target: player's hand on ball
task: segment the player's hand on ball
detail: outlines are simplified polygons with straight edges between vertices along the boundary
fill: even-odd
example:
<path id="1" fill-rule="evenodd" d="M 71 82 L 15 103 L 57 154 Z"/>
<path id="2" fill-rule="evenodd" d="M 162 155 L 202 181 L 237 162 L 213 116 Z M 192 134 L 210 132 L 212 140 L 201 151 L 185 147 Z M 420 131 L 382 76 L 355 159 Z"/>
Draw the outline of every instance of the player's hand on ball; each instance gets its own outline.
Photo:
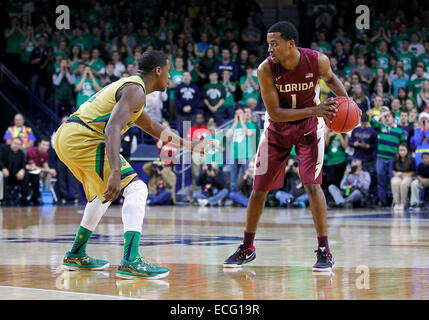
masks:
<path id="1" fill-rule="evenodd" d="M 114 201 L 119 195 L 121 188 L 121 184 L 120 171 L 112 171 L 109 177 L 106 190 L 103 194 L 104 198 L 109 201 Z"/>
<path id="2" fill-rule="evenodd" d="M 338 109 L 336 108 L 337 102 L 333 98 L 329 98 L 315 107 L 315 112 L 317 117 L 323 117 L 325 121 L 333 122 L 330 119 L 335 116 L 336 113 Z"/>

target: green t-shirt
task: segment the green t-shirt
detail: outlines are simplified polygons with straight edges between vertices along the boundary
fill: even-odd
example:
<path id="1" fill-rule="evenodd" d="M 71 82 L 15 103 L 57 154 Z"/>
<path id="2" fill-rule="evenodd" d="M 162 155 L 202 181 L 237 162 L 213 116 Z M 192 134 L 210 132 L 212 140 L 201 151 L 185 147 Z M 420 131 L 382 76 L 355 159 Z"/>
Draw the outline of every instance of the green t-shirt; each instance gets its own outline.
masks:
<path id="1" fill-rule="evenodd" d="M 91 43 L 85 38 L 81 38 L 83 39 L 75 39 L 70 41 L 69 46 L 70 50 L 74 45 L 78 45 L 82 51 L 83 50 L 85 49 L 87 50 L 91 50 L 92 48 Z"/>
<path id="2" fill-rule="evenodd" d="M 35 47 L 32 41 L 30 40 L 29 40 L 25 48 L 21 49 L 21 61 L 26 62 L 30 62 L 31 53 Z M 22 43 L 24 43 L 26 39 L 24 37 L 21 42 Z M 35 38 L 36 41 L 39 41 L 37 40 L 39 39 Z"/>
<path id="3" fill-rule="evenodd" d="M 51 48 L 55 51 L 53 52 L 57 52 L 57 51 L 59 44 L 59 42 L 53 40 L 51 41 L 46 44 L 46 48 Z"/>
<path id="4" fill-rule="evenodd" d="M 412 96 L 415 98 L 417 98 L 417 96 L 421 90 L 422 88 L 422 84 L 424 80 L 429 80 L 429 79 L 424 78 L 420 79 L 415 78 L 417 79 L 414 80 L 409 82 L 408 88 L 409 92 L 412 92 Z"/>
<path id="5" fill-rule="evenodd" d="M 97 72 L 99 72 L 101 69 L 105 68 L 105 64 L 103 60 L 99 59 L 99 60 L 93 62 L 90 66 Z"/>
<path id="6" fill-rule="evenodd" d="M 156 49 L 157 47 L 157 43 L 152 35 L 148 36 L 150 37 L 144 38 L 138 38 L 137 41 L 140 44 L 144 47 L 151 45 Z"/>
<path id="7" fill-rule="evenodd" d="M 346 65 L 343 70 L 347 78 L 348 77 L 350 76 L 350 71 L 355 68 L 356 68 L 356 65 Z"/>
<path id="8" fill-rule="evenodd" d="M 378 67 L 383 68 L 386 73 L 387 73 L 389 68 L 390 54 L 386 53 L 388 54 L 377 54 Z"/>
<path id="9" fill-rule="evenodd" d="M 344 148 L 343 148 L 341 144 L 341 140 L 337 138 L 333 138 L 328 146 L 327 151 L 325 155 L 325 165 L 333 165 L 343 163 L 347 161 L 347 155 Z"/>
<path id="10" fill-rule="evenodd" d="M 230 159 L 252 159 L 256 153 L 257 147 L 257 133 L 258 127 L 255 123 L 249 122 L 244 122 L 247 128 L 252 131 L 252 135 L 247 137 L 245 131 L 240 122 L 236 127 L 231 138 L 230 149 Z M 232 123 L 228 128 L 228 129 L 232 127 Z"/>
<path id="11" fill-rule="evenodd" d="M 423 62 L 425 64 L 426 70 L 427 71 L 429 72 L 429 56 L 425 53 L 420 55 L 419 55 L 416 60 L 418 62 Z"/>
<path id="12" fill-rule="evenodd" d="M 249 81 L 247 86 L 245 90 L 243 91 L 242 98 L 240 102 L 241 104 L 246 105 L 249 98 L 253 98 L 256 99 L 257 102 L 259 98 L 259 90 L 255 90 L 250 81 Z M 240 85 L 244 84 L 247 78 L 246 76 L 242 76 L 240 79 Z M 256 84 L 260 85 L 259 84 L 258 78 L 255 76 L 252 77 Z"/>
<path id="13" fill-rule="evenodd" d="M 79 108 L 81 104 L 82 104 L 89 99 L 92 95 L 96 93 L 92 80 L 93 79 L 85 79 L 82 88 L 77 94 L 77 100 L 76 105 L 77 103 L 77 108 Z M 76 79 L 75 86 L 76 86 L 80 83 L 81 79 L 81 77 L 80 77 Z M 100 84 L 98 78 L 95 78 L 97 83 Z"/>
<path id="14" fill-rule="evenodd" d="M 205 85 L 204 86 L 202 92 L 202 97 L 203 99 L 207 99 L 209 103 L 213 106 L 217 104 L 221 99 L 225 100 L 226 96 L 226 92 L 225 88 L 222 83 L 218 82 L 219 83 L 213 84 L 209 83 Z M 224 112 L 223 111 L 225 107 L 223 104 L 217 111 L 217 113 L 222 112 Z"/>
<path id="15" fill-rule="evenodd" d="M 218 134 L 214 136 L 212 135 L 205 136 L 205 140 L 213 139 L 213 146 L 206 151 L 206 159 L 204 163 L 209 164 L 213 162 L 217 163 L 220 168 L 224 165 L 224 151 L 221 151 L 219 148 L 221 148 L 225 151 L 226 145 L 226 137 L 222 134 Z"/>
<path id="16" fill-rule="evenodd" d="M 322 53 L 328 53 L 326 52 L 332 51 L 332 45 L 328 42 L 317 42 L 317 51 L 321 52 Z"/>
<path id="17" fill-rule="evenodd" d="M 21 34 L 18 30 L 15 30 L 11 36 L 6 40 L 6 53 L 11 54 L 20 54 L 21 52 L 20 44 L 22 41 L 23 36 Z M 9 32 L 11 29 L 9 29 L 11 28 L 5 29 L 5 34 Z"/>
<path id="18" fill-rule="evenodd" d="M 183 83 L 183 75 L 184 71 L 171 70 L 169 73 L 170 73 L 170 81 L 180 84 Z M 169 99 L 174 101 L 175 89 L 168 89 Z"/>
<path id="19" fill-rule="evenodd" d="M 129 64 L 133 64 L 135 60 L 134 57 L 135 56 L 128 56 L 125 58 L 124 65 L 127 66 Z"/>
<path id="20" fill-rule="evenodd" d="M 55 96 L 56 100 L 65 101 L 71 100 L 73 98 L 73 94 L 72 87 L 69 83 L 65 75 L 64 74 L 61 82 L 59 86 L 55 86 Z"/>
<path id="21" fill-rule="evenodd" d="M 234 99 L 234 95 L 233 91 L 232 93 L 228 84 L 227 84 L 225 85 L 224 85 L 226 93 L 226 99 L 225 97 L 224 107 L 233 107 L 235 103 Z M 234 82 L 230 82 L 230 86 L 231 85 L 234 87 L 236 87 L 236 83 Z M 224 81 L 220 82 L 223 83 L 223 82 Z"/>
<path id="22" fill-rule="evenodd" d="M 409 35 L 407 34 L 403 35 L 396 35 L 392 37 L 393 44 L 396 48 L 397 49 L 399 50 L 400 49 L 402 44 L 402 40 L 405 38 L 409 38 Z"/>
<path id="23" fill-rule="evenodd" d="M 415 60 L 415 55 L 409 52 L 405 54 L 401 53 L 399 53 L 396 55 L 397 59 L 403 61 L 404 65 L 404 72 L 411 76 L 413 72 L 413 68 Z"/>
<path id="24" fill-rule="evenodd" d="M 58 63 L 54 63 L 53 65 L 54 71 L 55 73 L 59 73 L 61 68 L 61 67 Z"/>

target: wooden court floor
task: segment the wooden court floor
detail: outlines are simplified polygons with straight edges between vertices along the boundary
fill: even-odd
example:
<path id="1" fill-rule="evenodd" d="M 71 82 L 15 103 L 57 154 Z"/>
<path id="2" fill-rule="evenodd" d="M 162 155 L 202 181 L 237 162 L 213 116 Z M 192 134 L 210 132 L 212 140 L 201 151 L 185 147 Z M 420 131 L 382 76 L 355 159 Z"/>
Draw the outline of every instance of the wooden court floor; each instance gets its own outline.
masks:
<path id="1" fill-rule="evenodd" d="M 256 261 L 240 269 L 223 269 L 222 264 L 225 258 L 235 251 L 242 238 L 246 208 L 147 207 L 141 242 L 141 253 L 152 261 L 170 268 L 170 276 L 161 280 L 123 280 L 115 277 L 115 272 L 122 255 L 122 224 L 120 207 L 112 206 L 101 220 L 88 245 L 87 252 L 92 256 L 110 261 L 111 265 L 107 270 L 96 272 L 62 271 L 60 266 L 64 253 L 70 249 L 83 212 L 83 206 L 58 207 L 45 206 L 28 208 L 0 208 L 0 299 L 93 300 L 115 299 L 180 300 L 243 300 L 332 299 L 337 300 L 374 299 L 429 299 L 429 212 L 393 214 L 389 211 L 345 210 L 328 211 L 330 245 L 336 261 L 334 271 L 328 274 L 312 273 L 311 268 L 315 261 L 316 238 L 310 211 L 306 209 L 266 209 L 261 219 L 256 238 Z"/>

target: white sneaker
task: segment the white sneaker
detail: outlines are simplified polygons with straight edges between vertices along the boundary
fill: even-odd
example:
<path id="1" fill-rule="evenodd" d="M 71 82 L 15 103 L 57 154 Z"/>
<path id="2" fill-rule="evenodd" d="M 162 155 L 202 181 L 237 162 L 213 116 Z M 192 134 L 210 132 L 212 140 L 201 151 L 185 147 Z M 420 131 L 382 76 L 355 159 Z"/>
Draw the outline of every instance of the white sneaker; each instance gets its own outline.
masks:
<path id="1" fill-rule="evenodd" d="M 399 204 L 398 207 L 399 212 L 400 211 L 404 211 L 405 209 L 405 205 L 403 204 Z"/>
<path id="2" fill-rule="evenodd" d="M 204 207 L 208 205 L 209 201 L 206 199 L 199 199 L 197 200 L 199 205 L 202 207 Z"/>
<path id="3" fill-rule="evenodd" d="M 399 210 L 400 205 L 399 204 L 395 204 L 393 208 L 394 212 L 395 211 Z"/>

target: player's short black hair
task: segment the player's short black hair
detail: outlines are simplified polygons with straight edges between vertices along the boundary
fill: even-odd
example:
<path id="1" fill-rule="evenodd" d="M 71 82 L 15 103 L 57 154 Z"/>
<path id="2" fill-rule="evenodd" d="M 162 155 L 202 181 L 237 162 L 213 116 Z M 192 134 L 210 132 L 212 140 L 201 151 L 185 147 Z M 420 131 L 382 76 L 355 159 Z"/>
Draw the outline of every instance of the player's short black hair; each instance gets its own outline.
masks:
<path id="1" fill-rule="evenodd" d="M 279 21 L 271 26 L 266 33 L 270 33 L 279 32 L 282 38 L 286 40 L 294 40 L 296 45 L 298 44 L 299 37 L 298 36 L 298 32 L 296 28 L 292 23 L 285 21 Z"/>
<path id="2" fill-rule="evenodd" d="M 154 50 L 146 50 L 141 56 L 138 63 L 138 71 L 144 74 L 149 74 L 154 68 L 159 67 L 165 66 L 167 63 L 168 57 L 162 51 Z"/>

